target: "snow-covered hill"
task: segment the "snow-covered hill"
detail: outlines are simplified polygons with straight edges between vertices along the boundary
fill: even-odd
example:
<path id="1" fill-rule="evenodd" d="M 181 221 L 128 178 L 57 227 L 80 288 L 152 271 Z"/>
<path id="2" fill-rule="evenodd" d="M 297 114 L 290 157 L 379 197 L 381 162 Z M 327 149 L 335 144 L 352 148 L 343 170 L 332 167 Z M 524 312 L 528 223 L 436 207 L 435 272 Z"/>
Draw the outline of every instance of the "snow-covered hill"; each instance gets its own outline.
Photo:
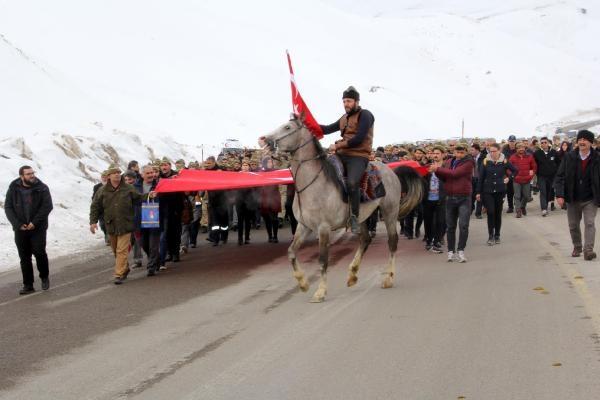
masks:
<path id="1" fill-rule="evenodd" d="M 341 113 L 341 91 L 351 83 L 361 91 L 363 105 L 376 115 L 376 145 L 399 141 L 457 136 L 464 117 L 467 136 L 505 137 L 512 132 L 522 136 L 550 132 L 563 125 L 576 126 L 600 119 L 600 48 L 596 42 L 600 34 L 600 3 L 596 0 L 392 0 L 304 0 L 213 1 L 107 0 L 0 0 L 0 166 L 4 172 L 0 185 L 2 194 L 22 163 L 33 164 L 41 179 L 49 183 L 57 206 L 51 220 L 50 254 L 65 254 L 90 240 L 86 230 L 91 182 L 116 153 L 123 164 L 133 158 L 145 163 L 150 155 L 148 145 L 157 156 L 187 154 L 200 159 L 199 145 L 214 146 L 203 154 L 212 154 L 227 138 L 236 138 L 246 145 L 254 144 L 257 136 L 282 123 L 291 109 L 285 49 L 291 50 L 298 86 L 317 119 L 324 124 L 334 121 Z M 0 269 L 17 263 L 8 228 L 1 226 Z M 7 224 L 2 212 L 0 224 Z"/>
<path id="2" fill-rule="evenodd" d="M 18 175 L 18 168 L 23 165 L 30 165 L 35 169 L 39 178 L 49 185 L 54 203 L 54 209 L 50 216 L 50 228 L 48 232 L 48 250 L 50 257 L 76 253 L 87 248 L 92 244 L 104 242 L 102 235 L 92 236 L 88 230 L 89 226 L 88 217 L 93 185 L 98 182 L 100 173 L 111 163 L 117 163 L 124 169 L 129 161 L 136 160 L 144 164 L 156 158 L 166 156 L 174 160 L 183 156 L 187 161 L 201 159 L 202 149 L 196 146 L 183 145 L 173 142 L 161 142 L 126 132 L 107 129 L 99 124 L 89 130 L 90 136 L 73 136 L 66 133 L 55 133 L 48 135 L 37 134 L 28 139 L 20 138 L 12 138 L 0 140 L 0 158 L 4 172 L 0 178 L 0 187 L 4 196 L 10 182 Z M 12 230 L 4 212 L 0 216 L 0 271 L 16 266 L 18 261 Z"/>

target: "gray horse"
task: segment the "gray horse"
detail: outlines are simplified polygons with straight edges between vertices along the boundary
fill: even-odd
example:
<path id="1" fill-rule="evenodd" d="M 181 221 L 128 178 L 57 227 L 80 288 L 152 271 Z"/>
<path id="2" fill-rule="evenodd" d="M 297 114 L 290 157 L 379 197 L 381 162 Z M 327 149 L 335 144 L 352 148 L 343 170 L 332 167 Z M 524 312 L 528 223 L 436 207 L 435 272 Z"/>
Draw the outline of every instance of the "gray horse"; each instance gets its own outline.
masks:
<path id="1" fill-rule="evenodd" d="M 298 221 L 298 225 L 293 241 L 288 250 L 288 256 L 293 268 L 293 273 L 302 291 L 308 291 L 309 285 L 297 259 L 297 252 L 304 241 L 313 232 L 317 234 L 319 243 L 319 261 L 321 268 L 321 279 L 318 287 L 310 302 L 323 302 L 327 293 L 327 280 L 328 256 L 331 232 L 346 227 L 349 216 L 349 206 L 343 201 L 341 187 L 334 168 L 326 159 L 327 155 L 316 138 L 310 132 L 301 118 L 293 118 L 266 136 L 260 137 L 259 142 L 264 149 L 276 153 L 287 153 L 291 155 L 291 170 L 296 186 L 296 194 L 293 205 L 293 212 Z M 393 171 L 382 163 L 374 162 L 380 169 L 386 193 L 384 197 L 360 205 L 359 221 L 361 225 L 359 246 L 350 265 L 347 285 L 351 287 L 357 283 L 357 275 L 362 258 L 371 241 L 365 220 L 379 207 L 383 215 L 388 236 L 389 257 L 382 283 L 383 288 L 392 288 L 395 271 L 395 254 L 398 242 L 397 219 L 402 218 L 421 202 L 423 192 L 422 179 L 412 168 L 402 167 Z"/>

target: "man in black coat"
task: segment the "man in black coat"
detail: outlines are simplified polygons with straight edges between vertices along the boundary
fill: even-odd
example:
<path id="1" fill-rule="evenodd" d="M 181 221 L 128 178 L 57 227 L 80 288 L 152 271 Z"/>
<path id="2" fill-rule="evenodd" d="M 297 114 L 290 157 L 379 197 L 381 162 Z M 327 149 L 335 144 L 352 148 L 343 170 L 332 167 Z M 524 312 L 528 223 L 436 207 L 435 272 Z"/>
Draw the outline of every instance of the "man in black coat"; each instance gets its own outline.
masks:
<path id="1" fill-rule="evenodd" d="M 585 260 L 591 261 L 597 256 L 593 250 L 595 239 L 595 219 L 600 201 L 600 155 L 590 148 L 594 140 L 594 134 L 587 130 L 580 130 L 577 136 L 578 149 L 565 154 L 555 178 L 555 187 L 558 206 L 562 207 L 565 201 L 568 205 L 567 212 L 570 234 L 574 248 L 572 253 L 572 257 L 579 257 L 583 251 Z M 582 247 L 582 241 L 580 225 L 582 217 L 584 221 L 584 243 Z"/>
<path id="2" fill-rule="evenodd" d="M 181 222 L 181 217 L 183 209 L 183 200 L 184 194 L 180 192 L 175 192 L 171 193 L 164 193 L 160 195 L 159 210 L 161 220 L 161 228 L 163 233 L 161 237 L 161 247 L 160 254 L 161 267 L 164 267 L 165 261 L 179 262 L 180 258 L 179 254 L 180 250 L 182 229 Z M 160 162 L 160 179 L 170 179 L 178 174 L 174 171 L 172 171 L 171 162 L 166 156 Z"/>
<path id="3" fill-rule="evenodd" d="M 48 257 L 46 251 L 46 234 L 48 226 L 48 216 L 53 208 L 50 192 L 47 186 L 35 177 L 35 172 L 31 166 L 22 166 L 19 170 L 19 177 L 10 184 L 6 195 L 5 206 L 6 215 L 15 233 L 15 242 L 18 250 L 23 278 L 23 287 L 19 293 L 23 295 L 35 292 L 33 285 L 34 281 L 32 254 L 35 258 L 37 267 L 42 284 L 42 289 L 46 291 L 49 287 L 49 277 Z"/>
<path id="4" fill-rule="evenodd" d="M 548 203 L 551 203 L 551 210 L 554 211 L 554 191 L 553 186 L 554 180 L 558 167 L 558 156 L 556 151 L 551 146 L 550 140 L 546 137 L 542 137 L 540 140 L 540 147 L 534 153 L 534 158 L 538 167 L 537 172 L 537 184 L 540 191 L 540 204 L 543 217 L 547 216 L 548 210 Z"/>

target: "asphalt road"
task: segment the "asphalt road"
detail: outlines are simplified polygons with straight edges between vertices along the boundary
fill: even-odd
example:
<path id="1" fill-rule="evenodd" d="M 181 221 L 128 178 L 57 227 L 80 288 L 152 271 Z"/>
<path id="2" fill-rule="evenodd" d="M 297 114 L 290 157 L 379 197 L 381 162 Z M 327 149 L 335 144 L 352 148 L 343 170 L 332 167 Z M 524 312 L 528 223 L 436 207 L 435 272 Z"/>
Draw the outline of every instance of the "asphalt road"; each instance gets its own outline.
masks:
<path id="1" fill-rule="evenodd" d="M 328 298 L 322 304 L 309 303 L 317 279 L 316 250 L 314 241 L 301 252 L 300 258 L 312 281 L 310 292 L 304 294 L 296 288 L 285 253 L 289 238 L 282 234 L 281 244 L 266 244 L 264 231 L 253 231 L 253 244 L 239 248 L 234 242 L 216 249 L 203 244 L 158 277 L 146 278 L 144 271 L 134 270 L 125 284 L 118 287 L 111 283 L 111 257 L 103 255 L 85 260 L 64 260 L 51 264 L 51 290 L 24 297 L 17 296 L 20 276 L 18 270 L 0 275 L 0 398 L 5 399 L 408 399 L 600 399 L 600 264 L 569 257 L 571 251 L 564 210 L 543 218 L 535 211 L 521 220 L 505 215 L 502 245 L 487 247 L 485 221 L 472 219 L 466 264 L 446 263 L 445 256 L 424 252 L 421 240 L 400 240 L 395 288 L 380 289 L 381 272 L 387 257 L 383 226 L 364 259 L 356 287 L 345 288 L 347 269 L 357 240 L 345 233 L 332 248 Z"/>

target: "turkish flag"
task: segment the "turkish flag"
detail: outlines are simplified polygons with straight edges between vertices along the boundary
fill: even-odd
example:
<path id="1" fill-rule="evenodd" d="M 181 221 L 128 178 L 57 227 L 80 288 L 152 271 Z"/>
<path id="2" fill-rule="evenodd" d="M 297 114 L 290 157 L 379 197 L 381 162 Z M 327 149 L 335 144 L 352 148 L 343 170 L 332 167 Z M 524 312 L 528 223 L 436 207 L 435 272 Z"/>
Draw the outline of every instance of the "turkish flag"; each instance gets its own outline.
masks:
<path id="1" fill-rule="evenodd" d="M 297 88 L 289 52 L 286 51 L 290 74 L 292 95 L 293 111 L 294 115 L 299 118 L 302 116 L 307 127 L 316 138 L 321 139 L 323 138 L 323 132 L 320 126 L 312 115 Z"/>
<path id="2" fill-rule="evenodd" d="M 294 183 L 292 175 L 289 169 L 276 170 L 267 172 L 236 172 L 216 170 L 196 170 L 184 169 L 176 176 L 169 179 L 160 179 L 155 191 L 159 193 L 212 190 L 229 190 L 253 187 L 259 187 L 277 185 L 285 185 Z M 393 169 L 400 166 L 408 166 L 416 170 L 421 176 L 425 176 L 428 172 L 427 167 L 423 167 L 417 161 L 403 161 L 387 164 L 387 167 Z"/>

